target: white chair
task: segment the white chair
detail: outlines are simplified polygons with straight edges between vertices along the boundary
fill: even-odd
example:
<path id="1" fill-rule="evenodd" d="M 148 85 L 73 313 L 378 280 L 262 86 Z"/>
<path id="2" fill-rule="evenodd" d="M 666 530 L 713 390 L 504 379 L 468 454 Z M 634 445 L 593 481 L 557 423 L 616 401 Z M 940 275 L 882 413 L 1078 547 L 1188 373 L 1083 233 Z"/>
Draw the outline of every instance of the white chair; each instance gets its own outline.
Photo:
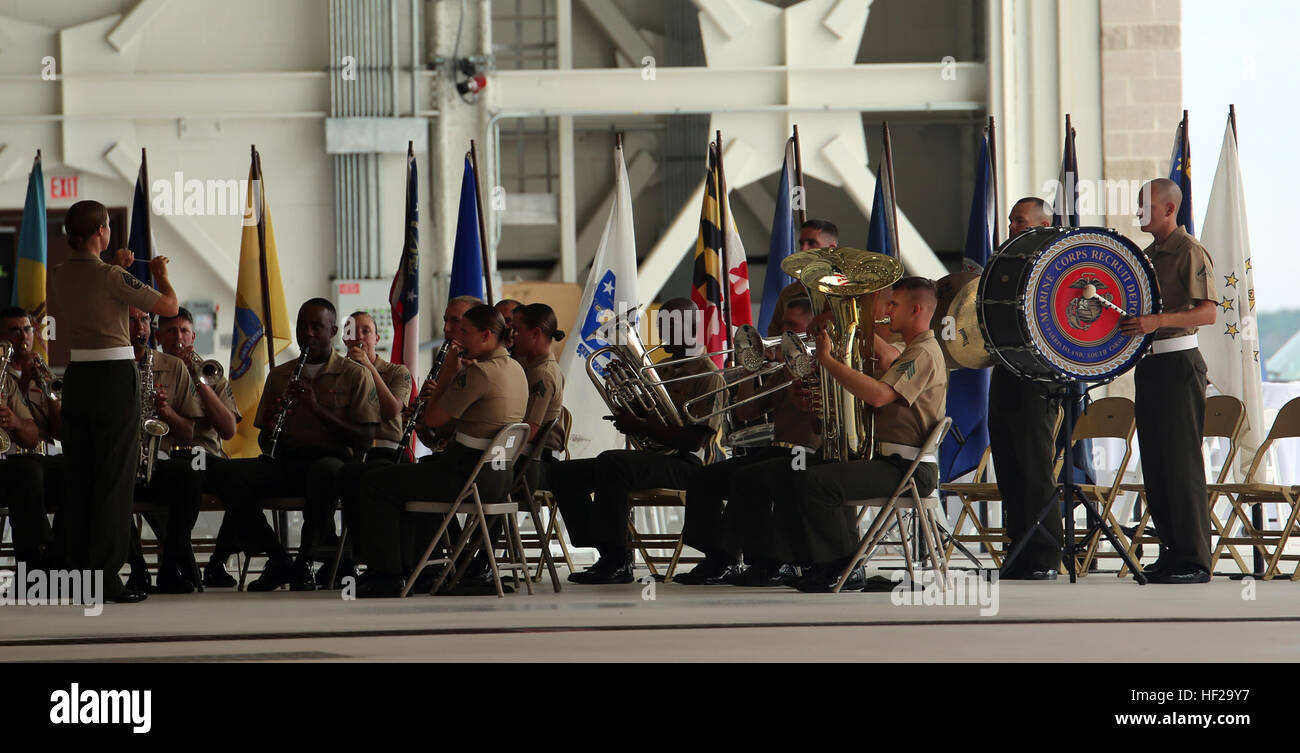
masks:
<path id="1" fill-rule="evenodd" d="M 845 567 L 833 591 L 838 593 L 853 571 L 870 558 L 890 527 L 891 520 L 897 524 L 905 561 L 909 574 L 915 583 L 915 565 L 924 564 L 914 556 L 916 542 L 910 542 L 907 527 L 902 520 L 902 512 L 911 511 L 915 514 L 927 546 L 931 567 L 942 576 L 941 583 L 946 583 L 947 566 L 941 554 L 939 519 L 944 515 L 937 488 L 925 497 L 921 497 L 914 479 L 914 473 L 924 457 L 937 455 L 938 449 L 952 422 L 950 417 L 945 417 L 932 429 L 925 442 L 890 497 L 845 501 L 846 506 L 880 509 L 860 541 L 858 550 Z"/>

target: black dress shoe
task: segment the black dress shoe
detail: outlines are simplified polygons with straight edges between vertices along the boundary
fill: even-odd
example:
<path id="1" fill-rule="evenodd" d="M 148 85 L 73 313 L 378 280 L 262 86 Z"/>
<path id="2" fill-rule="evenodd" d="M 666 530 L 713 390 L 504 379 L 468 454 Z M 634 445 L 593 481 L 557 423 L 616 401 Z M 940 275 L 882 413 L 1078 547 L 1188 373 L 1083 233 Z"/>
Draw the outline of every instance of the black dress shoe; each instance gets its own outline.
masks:
<path id="1" fill-rule="evenodd" d="M 293 582 L 297 574 L 297 566 L 289 559 L 270 560 L 259 577 L 247 585 L 246 590 L 250 592 L 270 592 Z"/>
<path id="2" fill-rule="evenodd" d="M 486 595 L 497 596 L 495 581 L 490 570 L 486 572 L 469 573 L 465 576 L 452 589 L 447 583 L 439 590 L 439 594 L 450 595 Z M 502 582 L 502 593 L 514 593 L 514 588 L 510 585 Z M 431 581 L 425 590 L 429 590 L 433 586 Z"/>
<path id="3" fill-rule="evenodd" d="M 672 582 L 687 585 L 721 585 L 727 583 L 726 579 L 734 573 L 735 568 L 730 564 L 720 560 L 710 560 L 706 558 L 694 568 L 687 572 L 674 575 Z"/>
<path id="4" fill-rule="evenodd" d="M 774 565 L 761 564 L 751 566 L 743 570 L 733 570 L 731 574 L 725 578 L 725 582 L 731 585 L 745 587 L 778 587 L 786 585 L 790 579 L 797 577 L 793 567 L 787 564 Z"/>
<path id="5" fill-rule="evenodd" d="M 826 567 L 824 568 L 814 568 L 812 573 L 798 581 L 796 588 L 801 592 L 810 593 L 825 593 L 833 591 L 839 580 L 843 567 Z M 859 566 L 853 569 L 840 590 L 842 592 L 860 591 L 864 588 L 866 580 L 864 568 Z"/>
<path id="6" fill-rule="evenodd" d="M 186 594 L 193 593 L 195 589 L 190 579 L 182 574 L 179 566 L 171 563 L 160 565 L 156 591 L 160 593 L 171 594 Z"/>
<path id="7" fill-rule="evenodd" d="M 357 580 L 356 594 L 358 598 L 374 598 L 399 597 L 406 583 L 401 576 L 368 571 Z"/>
<path id="8" fill-rule="evenodd" d="M 1171 568 L 1171 564 L 1165 558 L 1159 558 L 1153 563 L 1142 568 L 1142 573 L 1150 583 L 1157 577 Z M 1137 580 L 1136 574 L 1134 574 L 1132 579 Z"/>
<path id="9" fill-rule="evenodd" d="M 126 588 L 146 593 L 153 591 L 152 578 L 147 570 L 133 570 L 126 583 Z"/>
<path id="10" fill-rule="evenodd" d="M 1205 569 L 1198 566 L 1175 568 L 1161 571 L 1150 578 L 1150 582 L 1160 584 L 1195 584 L 1208 583 L 1211 579 L 1210 573 Z"/>
<path id="11" fill-rule="evenodd" d="M 125 604 L 138 603 L 146 600 L 148 596 L 147 592 L 128 586 L 122 589 L 119 593 L 111 596 L 105 596 L 104 601 L 108 603 L 114 603 Z"/>
<path id="12" fill-rule="evenodd" d="M 583 571 L 568 575 L 568 581 L 573 583 L 593 585 L 606 584 L 625 584 L 634 582 L 631 563 L 627 561 L 617 565 L 601 564 L 609 561 L 603 560 Z"/>
<path id="13" fill-rule="evenodd" d="M 202 584 L 207 587 L 216 588 L 235 588 L 238 584 L 237 580 L 226 572 L 224 563 L 219 563 L 214 560 L 209 562 L 205 569 L 202 578 Z"/>
<path id="14" fill-rule="evenodd" d="M 999 580 L 1029 580 L 1033 581 L 1056 580 L 1059 573 L 1059 568 L 1031 569 L 1025 569 L 1017 568 L 1009 573 L 999 571 Z"/>
<path id="15" fill-rule="evenodd" d="M 358 574 L 355 563 L 344 559 L 339 565 L 336 576 L 331 583 L 330 572 L 332 568 L 332 563 L 324 563 L 315 575 L 316 588 L 326 590 L 339 590 L 342 586 L 344 579 L 350 577 L 356 580 Z"/>

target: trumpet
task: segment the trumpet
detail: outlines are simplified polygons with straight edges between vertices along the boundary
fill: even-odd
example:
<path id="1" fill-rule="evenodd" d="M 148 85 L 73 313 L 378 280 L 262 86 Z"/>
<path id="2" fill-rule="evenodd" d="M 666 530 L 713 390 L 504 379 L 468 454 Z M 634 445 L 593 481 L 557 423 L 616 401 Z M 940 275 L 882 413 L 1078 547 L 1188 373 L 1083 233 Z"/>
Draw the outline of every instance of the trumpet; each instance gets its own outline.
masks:
<path id="1" fill-rule="evenodd" d="M 288 387 L 299 380 L 310 352 L 308 349 L 304 349 L 301 354 L 295 366 L 285 392 L 282 396 L 282 405 L 271 435 L 269 450 L 260 457 L 264 460 L 273 462 L 276 458 L 276 452 L 279 440 L 283 430 L 285 419 L 292 406 L 292 402 L 289 398 L 287 393 Z"/>
<path id="2" fill-rule="evenodd" d="M 34 379 L 38 388 L 49 400 L 56 401 L 61 400 L 63 381 L 62 377 L 54 376 L 39 353 L 34 355 L 33 360 L 35 371 Z"/>
<path id="3" fill-rule="evenodd" d="M 192 349 L 188 351 L 189 365 L 192 374 L 199 383 L 209 386 L 213 385 L 224 376 L 224 369 L 221 363 L 213 359 L 204 360 Z"/>
<path id="4" fill-rule="evenodd" d="M 143 364 L 140 368 L 141 390 L 141 437 L 140 454 L 136 476 L 137 483 L 147 487 L 151 482 L 161 439 L 171 431 L 167 423 L 157 418 L 156 409 L 156 388 L 153 376 L 153 350 L 147 348 Z"/>
<path id="5" fill-rule="evenodd" d="M 4 387 L 7 376 L 8 367 L 13 355 L 14 349 L 8 341 L 3 341 L 0 345 L 0 404 L 3 404 L 5 400 Z M 13 447 L 14 441 L 4 430 L 0 428 L 0 456 L 6 453 Z"/>

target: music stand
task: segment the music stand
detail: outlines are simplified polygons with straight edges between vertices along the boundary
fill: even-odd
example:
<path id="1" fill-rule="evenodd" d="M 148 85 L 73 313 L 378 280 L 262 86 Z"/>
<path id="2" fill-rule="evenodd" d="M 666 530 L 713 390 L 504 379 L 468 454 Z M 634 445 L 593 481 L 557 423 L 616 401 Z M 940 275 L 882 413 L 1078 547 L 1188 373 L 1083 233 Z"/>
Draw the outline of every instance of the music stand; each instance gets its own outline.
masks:
<path id="1" fill-rule="evenodd" d="M 1002 564 L 1002 569 L 1008 570 L 1033 536 L 1040 535 L 1048 539 L 1055 548 L 1059 548 L 1066 563 L 1070 582 L 1077 582 L 1075 533 L 1074 516 L 1076 507 L 1082 506 L 1090 523 L 1085 535 L 1085 542 L 1099 530 L 1134 574 L 1135 580 L 1143 586 L 1149 581 L 1127 550 L 1119 544 L 1114 533 L 1091 501 L 1084 497 L 1073 480 L 1074 465 L 1072 461 L 1074 417 L 1069 405 L 1078 398 L 1073 387 L 1081 382 L 1035 381 L 1042 387 L 1049 404 L 1063 411 L 1063 426 L 1066 438 L 1061 480 L 1035 519 L 1029 532 L 1018 540 Z M 1065 524 L 1063 542 L 1059 545 L 1042 526 L 1042 521 L 1050 514 L 1059 514 L 1063 505 Z M 1107 379 L 1085 388 L 1082 396 L 1086 412 L 1087 394 L 1091 389 L 1108 384 L 1113 379 Z"/>

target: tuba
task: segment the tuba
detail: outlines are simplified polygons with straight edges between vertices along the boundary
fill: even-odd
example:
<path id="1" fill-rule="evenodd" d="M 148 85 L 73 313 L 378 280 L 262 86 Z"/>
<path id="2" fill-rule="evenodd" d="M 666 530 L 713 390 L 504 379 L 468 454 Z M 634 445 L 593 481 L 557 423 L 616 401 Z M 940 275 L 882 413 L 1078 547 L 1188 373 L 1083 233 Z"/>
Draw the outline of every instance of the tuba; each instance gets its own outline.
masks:
<path id="1" fill-rule="evenodd" d="M 140 366 L 141 398 L 140 455 L 137 468 L 136 483 L 146 487 L 150 485 L 162 437 L 170 433 L 170 426 L 156 417 L 156 391 L 153 373 L 153 349 L 146 349 L 144 361 Z"/>
<path id="2" fill-rule="evenodd" d="M 587 357 L 586 368 L 588 375 L 613 413 L 624 413 L 666 426 L 683 426 L 683 420 L 663 384 L 630 316 L 634 309 L 618 316 L 603 326 L 610 336 L 607 341 L 613 343 L 597 349 Z M 663 449 L 659 443 L 647 437 L 629 436 L 632 443 L 639 449 L 657 451 Z"/>
<path id="3" fill-rule="evenodd" d="M 902 277 L 902 265 L 892 257 L 857 249 L 841 248 L 823 248 L 793 253 L 782 262 L 783 271 L 799 280 L 806 289 L 812 303 L 814 321 L 822 321 L 831 339 L 833 358 L 857 371 L 869 374 L 874 372 L 874 348 L 873 325 L 889 321 L 874 317 L 876 298 L 880 291 L 888 289 Z M 837 383 L 824 369 L 817 368 L 820 416 L 823 426 L 823 456 L 830 461 L 868 460 L 873 456 L 874 434 L 874 409 Z"/>

